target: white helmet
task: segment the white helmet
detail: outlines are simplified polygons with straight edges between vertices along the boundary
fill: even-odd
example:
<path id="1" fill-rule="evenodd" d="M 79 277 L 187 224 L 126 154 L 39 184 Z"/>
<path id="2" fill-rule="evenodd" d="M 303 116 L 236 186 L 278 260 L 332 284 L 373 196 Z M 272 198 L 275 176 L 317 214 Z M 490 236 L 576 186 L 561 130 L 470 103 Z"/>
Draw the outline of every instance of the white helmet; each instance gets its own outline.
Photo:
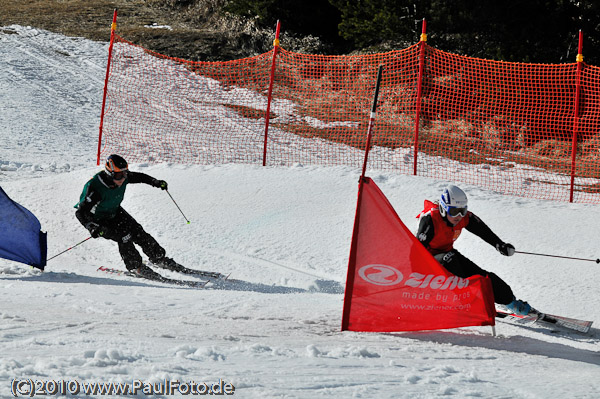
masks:
<path id="1" fill-rule="evenodd" d="M 460 215 L 464 217 L 467 213 L 468 201 L 467 197 L 463 190 L 454 185 L 448 185 L 441 194 L 439 205 L 439 210 L 442 217 L 446 217 L 447 214 L 452 217 Z"/>

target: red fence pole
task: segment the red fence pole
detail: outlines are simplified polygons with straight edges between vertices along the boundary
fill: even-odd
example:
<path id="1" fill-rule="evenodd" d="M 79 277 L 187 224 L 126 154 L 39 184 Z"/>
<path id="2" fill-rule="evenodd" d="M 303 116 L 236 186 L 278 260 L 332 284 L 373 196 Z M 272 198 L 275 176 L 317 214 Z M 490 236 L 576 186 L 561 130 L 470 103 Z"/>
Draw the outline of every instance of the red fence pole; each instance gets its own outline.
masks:
<path id="1" fill-rule="evenodd" d="M 114 41 L 114 34 L 116 29 L 117 9 L 114 10 L 112 25 L 111 23 L 111 32 L 109 48 L 108 57 L 107 67 L 105 80 L 103 97 L 100 120 L 99 131 L 98 147 L 97 154 L 97 165 L 100 165 L 100 157 L 102 137 L 104 112 L 107 93 L 107 87 L 109 74 L 110 70 L 110 66 Z"/>
<path id="2" fill-rule="evenodd" d="M 276 62 L 276 58 L 279 47 L 280 22 L 278 19 L 276 27 L 276 33 L 275 38 L 273 44 L 274 48 L 273 53 L 271 70 L 269 87 L 268 92 L 268 99 L 265 120 L 264 148 L 263 155 L 263 166 L 266 166 L 267 143 L 269 122 L 270 118 L 270 110 L 272 98 L 272 91 L 274 83 L 275 72 Z"/>
<path id="3" fill-rule="evenodd" d="M 576 169 L 577 138 L 579 123 L 579 115 L 581 79 L 581 75 L 583 63 L 582 46 L 583 35 L 580 29 L 579 34 L 578 52 L 576 60 L 577 64 L 576 81 L 576 88 L 574 110 L 572 151 L 571 170 L 570 200 L 570 202 L 573 202 L 574 192 L 574 184 Z"/>
<path id="4" fill-rule="evenodd" d="M 422 82 L 423 78 L 424 60 L 425 45 L 427 40 L 426 29 L 426 21 L 427 20 L 423 19 L 422 28 L 422 33 L 420 39 L 420 50 L 419 69 L 417 87 L 416 109 L 415 114 L 415 124 L 414 147 L 414 157 L 413 174 L 416 175 L 417 173 L 418 139 L 419 135 L 419 124 L 421 104 Z"/>

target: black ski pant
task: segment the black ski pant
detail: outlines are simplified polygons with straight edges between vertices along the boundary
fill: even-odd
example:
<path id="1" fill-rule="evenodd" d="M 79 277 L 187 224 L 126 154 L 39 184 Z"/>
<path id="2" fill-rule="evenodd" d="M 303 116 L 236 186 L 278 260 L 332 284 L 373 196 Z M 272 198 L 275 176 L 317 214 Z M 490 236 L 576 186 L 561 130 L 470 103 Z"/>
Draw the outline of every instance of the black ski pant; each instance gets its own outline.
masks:
<path id="1" fill-rule="evenodd" d="M 490 278 L 492 285 L 495 302 L 501 304 L 508 304 L 513 301 L 514 297 L 512 290 L 508 284 L 495 274 L 482 269 L 473 262 L 454 249 L 448 252 L 438 254 L 433 257 L 447 270 L 451 273 L 459 277 L 464 278 L 470 277 L 476 275 L 486 276 Z"/>
<path id="2" fill-rule="evenodd" d="M 165 256 L 166 252 L 151 235 L 146 232 L 139 223 L 122 208 L 120 207 L 115 217 L 108 219 L 104 219 L 98 222 L 108 230 L 103 237 L 117 242 L 120 254 L 125 265 L 128 270 L 134 270 L 142 265 L 142 258 L 134 244 L 138 244 L 152 262 Z"/>

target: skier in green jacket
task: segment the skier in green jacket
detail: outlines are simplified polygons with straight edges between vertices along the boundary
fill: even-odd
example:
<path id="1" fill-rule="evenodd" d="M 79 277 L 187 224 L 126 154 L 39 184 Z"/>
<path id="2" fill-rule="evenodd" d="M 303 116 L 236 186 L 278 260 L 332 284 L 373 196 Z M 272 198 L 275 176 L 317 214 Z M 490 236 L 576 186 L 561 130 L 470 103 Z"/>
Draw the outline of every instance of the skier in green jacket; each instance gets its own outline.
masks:
<path id="1" fill-rule="evenodd" d="M 128 270 L 144 277 L 151 278 L 157 278 L 161 276 L 143 263 L 141 256 L 134 244 L 139 245 L 152 264 L 167 269 L 177 271 L 181 266 L 166 256 L 166 252 L 151 235 L 146 232 L 139 223 L 120 206 L 128 184 L 143 183 L 166 190 L 168 186 L 166 181 L 156 179 L 144 173 L 129 171 L 127 162 L 121 156 L 114 154 L 108 157 L 105 166 L 105 170 L 98 173 L 85 184 L 77 206 L 76 217 L 94 238 L 102 237 L 117 242 L 120 254 Z"/>

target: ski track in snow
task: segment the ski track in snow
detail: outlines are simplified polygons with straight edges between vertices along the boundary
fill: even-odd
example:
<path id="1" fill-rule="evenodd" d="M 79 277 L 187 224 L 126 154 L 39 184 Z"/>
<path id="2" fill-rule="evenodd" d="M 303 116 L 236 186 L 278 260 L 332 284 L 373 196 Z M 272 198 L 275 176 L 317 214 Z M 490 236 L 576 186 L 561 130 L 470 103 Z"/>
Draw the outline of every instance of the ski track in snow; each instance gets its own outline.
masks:
<path id="1" fill-rule="evenodd" d="M 50 261 L 44 274 L 20 264 L 0 259 L 0 397 L 9 398 L 12 379 L 75 380 L 82 382 L 160 382 L 166 379 L 212 383 L 222 379 L 235 385 L 235 398 L 412 398 L 435 397 L 524 398 L 600 398 L 600 324 L 599 267 L 593 263 L 520 255 L 507 258 L 465 231 L 456 247 L 477 263 L 505 278 L 518 296 L 547 312 L 593 320 L 596 324 L 589 335 L 559 332 L 537 326 L 525 328 L 498 321 L 496 338 L 489 327 L 472 327 L 440 331 L 400 333 L 370 333 L 340 332 L 343 293 L 356 200 L 358 168 L 341 167 L 229 165 L 209 166 L 131 164 L 131 168 L 169 181 L 170 191 L 192 223 L 188 225 L 172 202 L 162 191 L 143 185 L 130 185 L 123 205 L 178 261 L 187 266 L 231 274 L 232 281 L 199 289 L 176 287 L 95 271 L 100 265 L 123 269 L 115 244 L 101 239 L 89 241 Z M 35 213 L 48 235 L 48 256 L 56 254 L 88 236 L 73 215 L 83 184 L 96 172 L 95 159 L 107 44 L 65 37 L 32 28 L 13 26 L 0 30 L 0 105 L 0 136 L 0 181 L 10 197 Z M 500 236 L 521 250 L 596 259 L 599 213 L 598 206 L 538 201 L 501 195 L 465 184 L 473 209 Z M 406 224 L 414 232 L 424 198 L 435 198 L 447 182 L 368 170 Z"/>

